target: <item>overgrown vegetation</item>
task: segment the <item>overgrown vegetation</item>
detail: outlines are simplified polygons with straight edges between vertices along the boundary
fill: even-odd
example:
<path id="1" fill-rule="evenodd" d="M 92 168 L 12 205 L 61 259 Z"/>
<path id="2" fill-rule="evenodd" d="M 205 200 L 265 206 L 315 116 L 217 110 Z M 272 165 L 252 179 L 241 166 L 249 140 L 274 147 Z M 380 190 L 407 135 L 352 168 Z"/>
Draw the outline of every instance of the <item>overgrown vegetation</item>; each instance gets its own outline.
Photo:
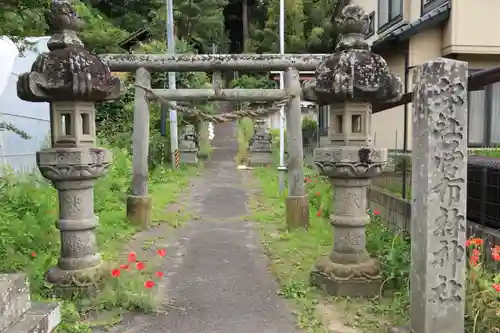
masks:
<path id="1" fill-rule="evenodd" d="M 345 326 L 356 328 L 363 332 L 386 333 L 389 327 L 407 324 L 409 319 L 409 285 L 410 247 L 409 236 L 404 232 L 395 232 L 388 229 L 382 220 L 379 212 L 369 211 L 371 222 L 367 227 L 367 249 L 375 257 L 379 257 L 384 281 L 380 295 L 372 299 L 338 298 L 328 296 L 309 286 L 309 273 L 315 262 L 321 256 L 328 255 L 332 247 L 332 231 L 328 218 L 334 206 L 332 189 L 326 178 L 318 175 L 314 170 L 306 168 L 304 180 L 310 204 L 310 225 L 308 229 L 288 230 L 284 224 L 286 191 L 283 195 L 278 195 L 278 174 L 273 168 L 255 168 L 253 172 L 254 178 L 261 190 L 260 194 L 252 199 L 252 218 L 260 223 L 263 241 L 272 263 L 271 267 L 281 283 L 281 295 L 293 300 L 298 307 L 298 324 L 308 332 L 319 333 L 327 332 L 327 327 L 333 327 L 339 331 L 343 331 Z M 486 256 L 485 252 L 490 251 L 489 257 L 500 261 L 500 248 L 487 249 L 479 238 L 467 241 L 469 260 L 467 284 L 466 325 L 466 333 L 497 333 L 500 326 L 500 275 L 487 269 Z"/>
<path id="2" fill-rule="evenodd" d="M 35 299 L 41 300 L 52 297 L 51 286 L 44 281 L 44 274 L 49 267 L 56 265 L 60 253 L 59 232 L 55 227 L 58 205 L 55 190 L 48 181 L 34 174 L 21 176 L 6 172 L 0 179 L 0 198 L 4 204 L 0 209 L 0 255 L 3 259 L 0 263 L 0 273 L 8 273 L 22 271 L 29 275 L 32 294 Z M 95 211 L 100 223 L 97 230 L 98 242 L 102 257 L 110 264 L 118 260 L 125 244 L 137 230 L 125 218 L 125 200 L 131 180 L 131 162 L 129 154 L 124 149 L 114 149 L 114 162 L 107 175 L 96 183 L 95 192 Z M 117 310 L 138 309 L 150 310 L 152 306 L 148 295 L 152 292 L 144 288 L 144 281 L 132 278 L 124 284 L 117 285 L 112 279 L 103 285 L 101 293 L 93 299 L 79 298 L 63 303 L 63 318 L 58 333 L 78 333 L 89 332 L 89 326 L 82 323 L 81 319 L 88 313 L 112 308 Z M 186 187 L 190 177 L 195 173 L 195 169 L 186 169 L 176 172 L 159 166 L 151 175 L 150 185 L 154 203 L 154 218 L 158 221 L 164 220 L 174 226 L 178 224 L 177 216 L 166 215 L 166 205 L 176 200 L 178 196 Z"/>
<path id="3" fill-rule="evenodd" d="M 312 170 L 308 170 L 305 181 L 310 201 L 310 226 L 307 231 L 299 230 L 288 231 L 284 227 L 284 205 L 286 193 L 282 196 L 278 195 L 278 176 L 276 170 L 265 168 L 256 168 L 253 177 L 257 179 L 262 190 L 261 196 L 253 200 L 253 218 L 260 223 L 264 244 L 272 261 L 272 268 L 281 282 L 283 295 L 296 301 L 301 311 L 298 317 L 299 324 L 310 332 L 323 332 L 324 328 L 317 314 L 318 306 L 330 305 L 339 316 L 343 324 L 357 328 L 364 332 L 383 333 L 391 326 L 408 323 L 409 299 L 409 280 L 410 248 L 408 235 L 401 233 L 395 233 L 385 227 L 378 212 L 370 212 L 372 220 L 367 229 L 367 249 L 374 256 L 380 259 L 384 282 L 380 297 L 364 300 L 358 299 L 326 297 L 309 287 L 309 273 L 318 257 L 329 254 L 332 245 L 331 226 L 327 220 L 332 208 L 332 191 L 325 178 L 316 176 Z M 485 251 L 494 251 L 493 257 L 500 261 L 500 248 L 490 249 L 484 247 L 481 240 L 475 239 L 469 242 L 469 258 L 466 327 L 466 333 L 496 333 L 500 323 L 498 312 L 500 308 L 500 274 L 494 274 L 484 268 Z"/>

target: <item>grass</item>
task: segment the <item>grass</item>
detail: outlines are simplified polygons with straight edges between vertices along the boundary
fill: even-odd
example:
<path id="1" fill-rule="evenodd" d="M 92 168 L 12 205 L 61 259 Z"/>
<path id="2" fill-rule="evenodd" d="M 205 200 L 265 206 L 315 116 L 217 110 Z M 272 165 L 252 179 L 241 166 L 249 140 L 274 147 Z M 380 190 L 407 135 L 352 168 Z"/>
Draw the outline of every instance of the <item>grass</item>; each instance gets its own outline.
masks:
<path id="1" fill-rule="evenodd" d="M 59 231 L 54 227 L 57 216 L 57 194 L 54 188 L 43 178 L 33 175 L 20 176 L 12 174 L 4 174 L 0 179 L 0 199 L 4 203 L 0 209 L 0 273 L 23 271 L 29 275 L 33 300 L 45 301 L 52 298 L 51 286 L 44 281 L 44 274 L 48 268 L 56 265 L 60 253 L 59 242 Z M 125 200 L 130 185 L 131 161 L 127 152 L 123 150 L 114 150 L 114 162 L 107 175 L 97 182 L 94 191 L 95 212 L 100 222 L 97 232 L 97 238 L 101 255 L 110 264 L 120 261 L 120 257 L 125 245 L 138 230 L 125 219 Z M 145 271 L 143 276 L 135 275 L 118 283 L 116 279 L 106 279 L 98 296 L 92 298 L 76 297 L 72 300 L 62 301 L 62 323 L 58 328 L 58 333 L 90 333 L 90 326 L 82 322 L 83 317 L 92 312 L 109 309 L 120 311 L 137 309 L 151 310 L 152 306 L 149 295 L 155 291 L 144 289 L 144 279 L 151 273 Z M 153 219 L 165 221 L 175 226 L 182 222 L 182 218 L 167 215 L 166 205 L 175 201 L 186 188 L 190 177 L 196 173 L 196 169 L 190 168 L 175 171 L 159 168 L 150 176 L 150 189 L 154 204 Z"/>
<path id="2" fill-rule="evenodd" d="M 372 221 L 367 227 L 367 250 L 380 260 L 384 283 L 380 295 L 371 299 L 339 298 L 326 296 L 309 286 L 309 274 L 316 260 L 323 255 L 328 255 L 332 247 L 332 232 L 328 217 L 332 208 L 332 191 L 325 178 L 316 176 L 312 170 L 306 169 L 306 187 L 310 201 L 310 227 L 307 231 L 301 229 L 289 231 L 284 226 L 284 203 L 286 194 L 278 195 L 278 173 L 270 168 L 257 168 L 252 171 L 262 192 L 252 199 L 252 218 L 259 223 L 263 242 L 271 262 L 271 269 L 276 275 L 281 285 L 281 295 L 294 301 L 297 307 L 297 317 L 299 325 L 308 332 L 317 333 L 325 332 L 326 326 L 333 325 L 341 332 L 345 326 L 356 328 L 362 332 L 379 333 L 386 333 L 389 327 L 407 324 L 409 319 L 409 282 L 410 244 L 407 235 L 393 232 L 385 227 L 379 216 L 372 214 Z M 466 320 L 466 333 L 497 333 L 500 326 L 500 294 L 493 289 L 491 284 L 500 283 L 500 275 L 487 272 L 480 265 L 468 268 L 472 277 L 467 280 L 468 286 Z"/>
<path id="3" fill-rule="evenodd" d="M 391 322 L 386 318 L 391 309 L 406 309 L 405 299 L 378 298 L 366 300 L 327 297 L 309 286 L 309 274 L 317 259 L 330 253 L 332 246 L 332 233 L 330 223 L 325 217 L 330 214 L 332 198 L 331 188 L 324 178 L 314 176 L 313 170 L 307 170 L 307 189 L 310 200 L 310 226 L 308 230 L 299 229 L 290 231 L 284 228 L 284 200 L 286 193 L 281 196 L 277 193 L 278 183 L 277 171 L 266 168 L 256 168 L 253 174 L 258 180 L 261 192 L 259 197 L 254 197 L 252 201 L 252 218 L 259 222 L 262 232 L 263 242 L 271 261 L 271 268 L 282 286 L 282 294 L 287 298 L 294 300 L 298 308 L 298 325 L 308 332 L 318 333 L 325 332 L 326 328 L 318 313 L 320 308 L 330 308 L 330 317 L 338 325 L 350 326 L 375 333 L 386 332 Z M 393 250 L 399 250 L 402 245 L 406 246 L 401 235 L 395 236 L 384 228 L 373 228 L 368 231 L 369 237 L 367 247 L 381 258 L 389 258 L 388 252 L 394 255 L 396 251 L 391 251 L 391 244 L 395 244 Z M 393 284 L 403 283 L 406 276 L 401 277 L 403 270 L 399 271 L 398 261 L 403 262 L 408 259 L 398 255 L 384 261 L 388 279 L 390 274 L 394 276 Z M 407 318 L 401 313 L 397 321 L 403 323 Z"/>

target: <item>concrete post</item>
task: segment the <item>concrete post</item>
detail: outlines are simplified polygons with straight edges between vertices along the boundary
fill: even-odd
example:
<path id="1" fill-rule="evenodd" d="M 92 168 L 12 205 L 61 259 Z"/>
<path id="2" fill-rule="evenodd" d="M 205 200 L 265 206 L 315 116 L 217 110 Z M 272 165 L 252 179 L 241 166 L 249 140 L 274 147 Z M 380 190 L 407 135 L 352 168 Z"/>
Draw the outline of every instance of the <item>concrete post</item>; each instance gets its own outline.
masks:
<path id="1" fill-rule="evenodd" d="M 65 293 L 84 292 L 93 289 L 101 277 L 102 264 L 97 245 L 95 231 L 98 221 L 94 213 L 93 190 L 95 181 L 107 171 L 112 161 L 111 153 L 105 149 L 96 147 L 95 116 L 94 103 L 119 97 L 121 90 L 120 80 L 112 76 L 108 67 L 96 56 L 91 54 L 85 49 L 76 34 L 82 24 L 69 2 L 63 1 L 54 1 L 48 16 L 48 24 L 54 33 L 48 43 L 49 53 L 40 54 L 30 72 L 19 76 L 17 86 L 19 99 L 34 102 L 51 102 L 51 125 L 52 147 L 37 153 L 37 164 L 43 176 L 50 180 L 58 191 L 59 205 L 59 219 L 57 225 L 61 234 L 61 254 L 56 267 L 49 270 L 46 275 L 47 280 L 55 285 L 55 290 Z"/>
<path id="2" fill-rule="evenodd" d="M 134 107 L 133 130 L 132 187 L 132 193 L 127 198 L 127 218 L 136 225 L 146 229 L 149 226 L 151 218 L 151 198 L 148 194 L 148 164 L 149 142 L 149 128 L 150 124 L 149 105 L 146 91 L 143 88 L 135 87 Z M 151 81 L 151 75 L 145 68 L 139 68 L 136 72 L 136 84 L 141 86 L 150 87 Z"/>
<path id="3" fill-rule="evenodd" d="M 467 63 L 450 59 L 438 58 L 417 67 L 413 82 L 415 82 L 413 93 L 413 133 L 417 133 L 412 140 L 412 189 L 410 293 L 411 297 L 410 314 L 410 328 L 393 328 L 390 332 L 432 333 L 436 332 L 449 333 L 464 333 L 466 277 L 466 209 L 467 187 L 467 82 L 468 75 Z"/>
<path id="4" fill-rule="evenodd" d="M 305 192 L 303 166 L 302 128 L 301 127 L 301 105 L 300 101 L 301 91 L 301 86 L 297 69 L 290 67 L 285 71 L 284 78 L 284 85 L 285 89 L 288 94 L 294 94 L 294 96 L 288 104 L 286 108 L 286 127 L 288 158 L 288 163 L 287 167 L 288 173 L 288 196 L 286 199 L 286 220 L 287 226 L 291 228 L 298 227 L 307 227 L 309 223 L 309 211 L 308 198 Z"/>
<path id="5" fill-rule="evenodd" d="M 401 96 L 402 85 L 400 79 L 389 73 L 385 60 L 370 51 L 368 44 L 364 41 L 363 34 L 367 27 L 369 20 L 363 9 L 357 5 L 347 5 L 343 10 L 339 21 L 342 37 L 337 46 L 336 52 L 316 69 L 316 82 L 309 86 L 309 93 L 314 92 L 314 98 L 321 104 L 331 104 L 329 136 L 330 146 L 326 148 L 318 148 L 314 150 L 314 162 L 321 172 L 329 178 L 334 190 L 335 211 L 330 216 L 334 236 L 333 249 L 329 257 L 319 259 L 311 275 L 311 282 L 330 294 L 338 296 L 375 296 L 380 292 L 381 279 L 378 260 L 370 257 L 365 247 L 365 227 L 370 221 L 370 217 L 367 213 L 367 189 L 371 178 L 380 174 L 387 160 L 387 149 L 373 149 L 371 134 L 371 102 L 391 100 Z"/>

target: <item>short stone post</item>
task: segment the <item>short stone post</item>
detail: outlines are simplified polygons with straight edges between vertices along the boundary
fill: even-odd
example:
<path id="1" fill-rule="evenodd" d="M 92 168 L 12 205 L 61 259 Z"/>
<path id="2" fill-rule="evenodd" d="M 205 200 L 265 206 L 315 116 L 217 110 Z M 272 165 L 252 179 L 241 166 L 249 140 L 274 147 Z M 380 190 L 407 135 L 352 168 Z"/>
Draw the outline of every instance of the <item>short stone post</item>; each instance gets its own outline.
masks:
<path id="1" fill-rule="evenodd" d="M 250 140 L 249 155 L 249 164 L 253 166 L 264 166 L 269 165 L 273 163 L 272 148 L 272 137 L 269 131 L 266 120 L 261 119 L 257 119 L 254 128 L 254 134 Z"/>
<path id="2" fill-rule="evenodd" d="M 467 90 L 468 73 L 467 63 L 450 59 L 438 58 L 417 67 L 414 78 L 413 100 L 412 183 L 410 294 L 411 298 L 410 313 L 410 328 L 394 328 L 389 332 L 398 333 L 406 332 L 417 333 L 464 333 L 464 326 L 466 279 L 466 209 L 467 187 Z"/>
<path id="3" fill-rule="evenodd" d="M 150 125 L 149 104 L 146 91 L 139 87 L 135 87 L 134 106 L 133 129 L 133 145 L 132 149 L 133 153 L 132 164 L 132 192 L 127 198 L 127 218 L 134 224 L 142 228 L 146 228 L 150 225 L 152 204 L 151 198 L 148 194 L 148 166 L 149 144 L 149 131 Z M 139 86 L 151 87 L 151 74 L 144 68 L 139 68 L 136 72 L 135 82 Z"/>
<path id="4" fill-rule="evenodd" d="M 299 78 L 299 72 L 294 68 L 288 68 L 284 74 L 284 85 L 286 92 L 295 95 L 286 106 L 286 119 L 288 162 L 287 166 L 288 174 L 288 196 L 286 199 L 286 223 L 289 228 L 302 227 L 307 227 L 309 224 L 309 208 L 308 197 L 305 191 L 303 167 L 303 152 L 302 137 L 301 114 L 301 86 Z"/>
<path id="5" fill-rule="evenodd" d="M 95 102 L 118 98 L 121 92 L 121 84 L 119 79 L 112 76 L 108 67 L 96 56 L 87 51 L 75 33 L 83 26 L 71 5 L 66 1 L 54 1 L 47 19 L 53 35 L 48 42 L 50 52 L 39 55 L 32 67 L 32 71 L 18 76 L 17 89 L 19 98 L 26 101 L 51 103 L 52 147 L 37 153 L 37 164 L 43 176 L 50 180 L 58 191 L 59 203 L 59 219 L 57 225 L 61 234 L 61 254 L 56 267 L 49 270 L 45 278 L 56 286 L 55 290 L 64 293 L 83 292 L 92 290 L 99 281 L 102 271 L 102 264 L 97 245 L 95 231 L 98 221 L 94 213 L 93 189 L 95 181 L 105 173 L 112 161 L 112 154 L 105 149 L 96 147 L 95 114 Z"/>
<path id="6" fill-rule="evenodd" d="M 329 256 L 319 260 L 311 274 L 311 283 L 330 294 L 338 296 L 374 296 L 380 292 L 381 279 L 378 260 L 370 257 L 365 247 L 365 227 L 370 221 L 370 217 L 367 213 L 367 190 L 371 178 L 380 174 L 387 161 L 387 149 L 374 149 L 371 137 L 371 103 L 399 99 L 401 95 L 402 85 L 400 79 L 389 73 L 385 60 L 378 55 L 371 52 L 368 44 L 364 41 L 363 34 L 368 25 L 369 20 L 363 9 L 357 5 L 347 5 L 343 10 L 339 22 L 342 36 L 336 48 L 336 52 L 316 69 L 316 82 L 311 87 L 319 104 L 331 104 L 331 122 L 329 130 L 330 147 L 314 149 L 314 162 L 324 176 L 328 177 L 334 189 L 334 210 L 330 217 L 334 235 L 333 250 Z"/>
<path id="7" fill-rule="evenodd" d="M 193 165 L 198 165 L 198 153 L 199 149 L 196 144 L 197 139 L 196 134 L 195 125 L 186 125 L 181 128 L 181 132 L 179 138 L 180 163 L 184 164 Z"/>

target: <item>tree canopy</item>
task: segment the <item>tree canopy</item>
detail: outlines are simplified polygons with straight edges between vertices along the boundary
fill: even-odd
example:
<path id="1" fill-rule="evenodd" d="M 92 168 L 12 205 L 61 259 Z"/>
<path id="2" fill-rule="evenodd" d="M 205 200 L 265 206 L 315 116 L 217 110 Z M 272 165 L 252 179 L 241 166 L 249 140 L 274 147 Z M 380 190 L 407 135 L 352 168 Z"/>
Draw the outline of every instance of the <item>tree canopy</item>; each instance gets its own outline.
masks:
<path id="1" fill-rule="evenodd" d="M 119 52 L 117 42 L 125 38 L 131 33 L 145 27 L 152 31 L 154 39 L 165 40 L 166 9 L 164 0 L 73 0 L 77 11 L 86 23 L 81 36 L 88 48 L 97 53 L 106 52 Z M 332 51 L 336 38 L 336 30 L 332 18 L 335 0 L 285 0 L 285 53 L 323 53 Z M 206 50 L 210 50 L 212 44 L 218 45 L 219 52 L 228 52 L 228 35 L 225 25 L 224 8 L 229 4 L 241 6 L 242 0 L 174 0 L 174 17 L 177 36 L 186 40 L 195 39 L 202 44 Z M 0 7 L 0 35 L 7 35 L 18 39 L 29 36 L 39 36 L 47 34 L 47 28 L 44 17 L 44 11 L 50 6 L 51 0 L 5 0 Z M 279 52 L 279 0 L 247 0 L 249 14 L 247 50 L 256 53 Z M 232 22 L 240 22 L 240 27 L 235 27 L 242 29 L 241 16 Z"/>

